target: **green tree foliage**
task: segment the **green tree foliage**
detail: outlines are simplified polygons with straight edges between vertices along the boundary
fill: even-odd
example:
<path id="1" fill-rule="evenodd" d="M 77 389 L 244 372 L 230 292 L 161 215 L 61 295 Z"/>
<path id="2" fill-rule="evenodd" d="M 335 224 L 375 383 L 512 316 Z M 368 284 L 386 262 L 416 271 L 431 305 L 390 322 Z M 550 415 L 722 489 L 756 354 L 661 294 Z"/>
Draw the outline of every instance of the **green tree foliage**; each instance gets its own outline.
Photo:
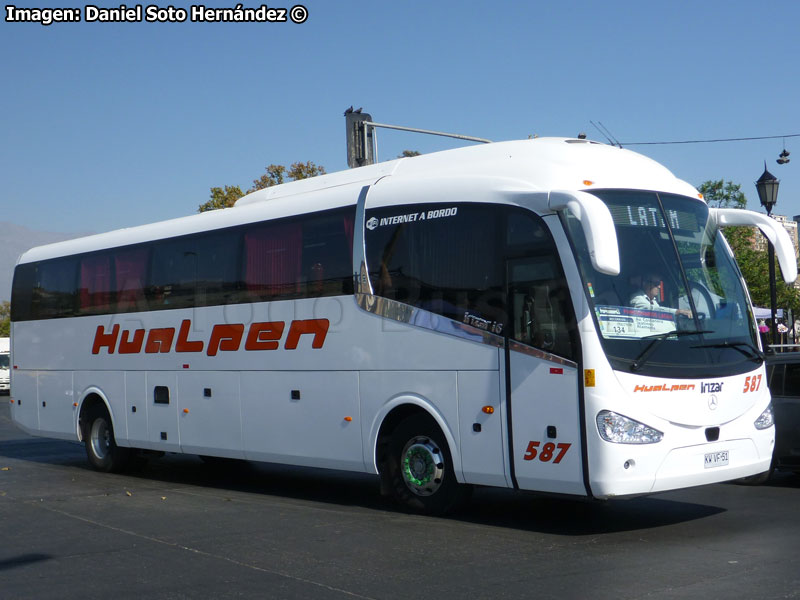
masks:
<path id="1" fill-rule="evenodd" d="M 724 182 L 721 180 L 709 180 L 700 185 L 698 189 L 703 195 L 709 206 L 717 208 L 732 208 L 745 209 L 747 203 L 745 195 L 741 190 L 741 186 L 730 181 Z"/>
<path id="2" fill-rule="evenodd" d="M 240 198 L 244 195 L 244 194 L 239 186 L 226 186 L 223 188 L 213 186 L 210 190 L 210 199 L 206 203 L 199 205 L 198 212 L 202 212 L 231 207 Z"/>
<path id="3" fill-rule="evenodd" d="M 266 173 L 259 178 L 253 181 L 253 187 L 249 189 L 247 193 L 281 184 L 287 181 L 294 181 L 313 177 L 327 173 L 324 168 L 309 161 L 304 163 L 298 162 L 292 164 L 288 170 L 284 166 L 272 164 L 265 168 Z"/>
<path id="4" fill-rule="evenodd" d="M 399 154 L 397 158 L 401 158 L 410 157 L 420 156 L 422 154 L 418 151 L 414 150 L 404 150 L 400 156 Z"/>
<path id="5" fill-rule="evenodd" d="M 724 235 L 732 249 L 738 265 L 746 282 L 753 303 L 758 306 L 770 307 L 770 293 L 768 259 L 768 252 L 754 248 L 754 241 L 763 235 L 757 227 L 726 227 L 724 231 Z M 746 199 L 738 184 L 717 180 L 704 182 L 698 189 L 711 207 L 738 208 L 746 208 Z M 795 315 L 800 314 L 800 292 L 792 285 L 787 285 L 783 279 L 776 259 L 776 276 L 777 308 L 792 309 Z"/>
<path id="6" fill-rule="evenodd" d="M 245 192 L 248 193 L 290 181 L 305 179 L 326 173 L 325 168 L 310 161 L 306 162 L 295 162 L 288 169 L 282 165 L 271 164 L 265 168 L 265 173 L 253 182 L 253 186 Z M 239 186 L 225 186 L 224 188 L 212 187 L 209 201 L 199 206 L 198 212 L 232 207 L 237 200 L 245 195 Z"/>
<path id="7" fill-rule="evenodd" d="M 10 333 L 10 301 L 3 301 L 0 305 L 0 337 L 9 337 Z"/>

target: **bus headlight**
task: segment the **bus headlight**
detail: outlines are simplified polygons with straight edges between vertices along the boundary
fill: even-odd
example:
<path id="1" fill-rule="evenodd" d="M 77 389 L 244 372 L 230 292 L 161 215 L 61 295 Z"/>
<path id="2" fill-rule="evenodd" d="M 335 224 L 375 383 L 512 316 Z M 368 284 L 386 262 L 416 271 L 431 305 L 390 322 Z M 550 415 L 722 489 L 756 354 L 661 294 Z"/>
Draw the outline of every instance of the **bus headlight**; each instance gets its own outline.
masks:
<path id="1" fill-rule="evenodd" d="M 765 409 L 754 423 L 756 429 L 761 430 L 766 429 L 774 425 L 774 420 L 773 409 L 771 404 Z"/>
<path id="2" fill-rule="evenodd" d="M 663 433 L 637 421 L 604 409 L 597 414 L 596 421 L 599 433 L 604 440 L 615 443 L 630 444 L 647 444 L 660 442 L 663 437 Z"/>

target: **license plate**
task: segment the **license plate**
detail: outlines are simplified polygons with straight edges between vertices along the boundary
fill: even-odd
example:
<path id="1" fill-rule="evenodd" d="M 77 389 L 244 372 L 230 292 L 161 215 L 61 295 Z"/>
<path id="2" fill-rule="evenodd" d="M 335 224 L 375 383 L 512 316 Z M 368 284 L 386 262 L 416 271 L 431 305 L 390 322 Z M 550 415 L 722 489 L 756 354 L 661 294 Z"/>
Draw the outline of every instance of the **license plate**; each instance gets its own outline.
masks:
<path id="1" fill-rule="evenodd" d="M 729 453 L 726 449 L 725 451 L 721 451 L 709 453 L 705 453 L 704 468 L 711 468 L 728 465 L 729 463 Z"/>

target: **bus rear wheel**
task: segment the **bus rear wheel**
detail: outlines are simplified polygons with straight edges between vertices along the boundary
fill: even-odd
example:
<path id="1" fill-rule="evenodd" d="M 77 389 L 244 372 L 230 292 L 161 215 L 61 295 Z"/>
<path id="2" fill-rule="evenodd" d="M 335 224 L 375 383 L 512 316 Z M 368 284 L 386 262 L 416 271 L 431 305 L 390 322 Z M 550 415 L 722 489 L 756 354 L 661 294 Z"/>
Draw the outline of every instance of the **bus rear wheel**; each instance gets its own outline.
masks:
<path id="1" fill-rule="evenodd" d="M 94 469 L 103 472 L 120 472 L 128 465 L 131 454 L 129 448 L 122 448 L 116 445 L 111 419 L 105 408 L 98 407 L 91 410 L 87 416 L 84 434 L 84 442 L 88 460 Z"/>
<path id="2" fill-rule="evenodd" d="M 405 509 L 424 514 L 441 515 L 452 511 L 467 500 L 471 491 L 470 486 L 459 484 L 456 479 L 450 452 L 443 434 L 437 424 L 428 415 L 413 415 L 401 422 L 391 436 L 388 447 L 387 482 L 393 495 Z"/>

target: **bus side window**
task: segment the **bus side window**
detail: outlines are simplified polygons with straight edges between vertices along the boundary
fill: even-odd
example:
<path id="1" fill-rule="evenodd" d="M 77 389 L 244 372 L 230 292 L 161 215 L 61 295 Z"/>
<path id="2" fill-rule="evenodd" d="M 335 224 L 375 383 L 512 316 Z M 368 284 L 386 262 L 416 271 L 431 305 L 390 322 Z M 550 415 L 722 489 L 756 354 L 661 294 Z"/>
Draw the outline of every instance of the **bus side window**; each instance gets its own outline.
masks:
<path id="1" fill-rule="evenodd" d="M 502 244 L 498 238 L 498 211 L 496 206 L 448 203 L 395 206 L 367 211 L 367 221 L 378 224 L 365 232 L 367 260 L 373 291 L 376 295 L 426 310 L 463 323 L 469 323 L 494 332 L 502 331 L 507 319 L 503 286 Z"/>
<path id="2" fill-rule="evenodd" d="M 79 274 L 80 278 L 79 289 L 79 314 L 101 314 L 109 312 L 112 308 L 112 280 L 111 257 L 108 253 L 84 255 L 81 259 Z"/>
<path id="3" fill-rule="evenodd" d="M 139 246 L 120 249 L 114 253 L 115 289 L 118 312 L 129 312 L 144 311 L 148 309 L 144 291 L 150 259 L 151 248 L 147 246 Z"/>
<path id="4" fill-rule="evenodd" d="M 189 307 L 193 305 L 198 265 L 196 240 L 192 238 L 179 238 L 172 240 L 158 242 L 154 245 L 152 267 L 147 297 L 149 308 L 153 310 Z"/>
<path id="5" fill-rule="evenodd" d="M 558 251 L 543 221 L 532 213 L 519 209 L 509 209 L 507 234 L 509 294 L 511 303 L 512 321 L 511 337 L 520 342 L 566 358 L 574 359 L 577 355 L 576 324 L 566 281 L 560 265 Z"/>
<path id="6" fill-rule="evenodd" d="M 77 311 L 77 299 L 78 295 L 77 284 L 78 260 L 74 257 L 46 261 L 39 264 L 32 302 L 36 318 L 42 319 L 67 317 L 74 316 Z"/>

